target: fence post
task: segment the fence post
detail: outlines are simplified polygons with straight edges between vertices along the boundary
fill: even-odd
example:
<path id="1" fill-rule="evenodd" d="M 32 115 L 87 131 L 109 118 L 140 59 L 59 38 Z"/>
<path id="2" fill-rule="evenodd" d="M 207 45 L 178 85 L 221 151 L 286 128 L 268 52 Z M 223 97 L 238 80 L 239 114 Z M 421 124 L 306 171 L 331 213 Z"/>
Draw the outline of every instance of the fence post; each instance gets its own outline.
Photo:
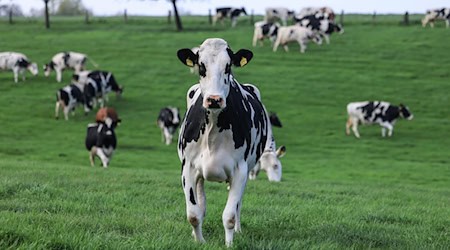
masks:
<path id="1" fill-rule="evenodd" d="M 372 16 L 372 24 L 375 24 L 376 22 L 376 12 L 375 10 Z"/>
<path id="2" fill-rule="evenodd" d="M 410 12 L 406 11 L 404 17 L 404 25 L 409 25 L 409 13 Z"/>
<path id="3" fill-rule="evenodd" d="M 8 13 L 9 19 L 9 24 L 13 24 L 13 20 L 12 19 L 13 13 L 12 6 L 11 6 Z"/>
<path id="4" fill-rule="evenodd" d="M 208 16 L 209 24 L 212 25 L 212 18 L 211 9 L 209 9 L 208 12 Z"/>
<path id="5" fill-rule="evenodd" d="M 89 24 L 89 13 L 86 9 L 85 16 L 85 23 L 88 24 Z"/>
<path id="6" fill-rule="evenodd" d="M 344 26 L 344 10 L 341 10 L 340 18 L 340 22 L 341 26 Z"/>
<path id="7" fill-rule="evenodd" d="M 126 24 L 128 20 L 127 13 L 127 9 L 125 9 L 124 12 L 124 21 Z"/>
<path id="8" fill-rule="evenodd" d="M 171 16 L 172 14 L 170 10 L 168 12 L 168 24 L 171 24 Z"/>

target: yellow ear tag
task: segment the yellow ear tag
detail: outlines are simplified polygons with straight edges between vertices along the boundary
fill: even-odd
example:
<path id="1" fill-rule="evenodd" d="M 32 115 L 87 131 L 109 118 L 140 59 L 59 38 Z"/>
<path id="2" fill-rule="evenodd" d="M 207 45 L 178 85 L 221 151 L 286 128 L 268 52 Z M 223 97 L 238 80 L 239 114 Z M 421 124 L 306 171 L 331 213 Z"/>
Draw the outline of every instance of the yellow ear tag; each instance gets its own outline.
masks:
<path id="1" fill-rule="evenodd" d="M 243 56 L 240 62 L 240 65 L 241 67 L 247 64 L 247 59 L 244 57 Z"/>
<path id="2" fill-rule="evenodd" d="M 193 61 L 188 58 L 186 60 L 186 65 L 191 67 L 195 66 L 194 65 Z"/>

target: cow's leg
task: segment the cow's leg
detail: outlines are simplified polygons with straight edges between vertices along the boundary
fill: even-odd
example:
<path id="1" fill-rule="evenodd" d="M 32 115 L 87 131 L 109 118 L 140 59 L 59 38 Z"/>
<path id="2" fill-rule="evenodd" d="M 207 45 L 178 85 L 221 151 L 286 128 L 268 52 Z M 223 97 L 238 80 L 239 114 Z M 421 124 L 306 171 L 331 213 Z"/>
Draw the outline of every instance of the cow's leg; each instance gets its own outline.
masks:
<path id="1" fill-rule="evenodd" d="M 382 127 L 382 134 L 383 138 L 385 135 L 384 136 L 383 133 L 383 129 L 388 129 L 388 136 L 391 137 L 393 132 L 393 125 L 391 123 L 387 122 L 384 122 L 380 124 Z M 385 131 L 384 133 L 385 134 Z"/>
<path id="2" fill-rule="evenodd" d="M 358 129 L 358 120 L 356 119 L 352 119 L 352 130 L 356 138 L 360 138 L 360 135 Z"/>
<path id="3" fill-rule="evenodd" d="M 89 158 L 91 166 L 94 167 L 95 165 L 95 159 L 97 148 L 96 146 L 93 146 L 90 151 L 89 154 Z"/>
<path id="4" fill-rule="evenodd" d="M 429 23 L 431 28 L 434 28 L 434 21 L 430 21 Z"/>
<path id="5" fill-rule="evenodd" d="M 15 66 L 13 69 L 14 82 L 17 83 L 18 83 L 19 68 L 20 67 Z"/>
<path id="6" fill-rule="evenodd" d="M 232 25 L 232 27 L 235 27 L 237 23 L 237 18 L 233 18 L 231 19 Z"/>
<path id="7" fill-rule="evenodd" d="M 59 102 L 61 101 L 56 101 L 55 108 L 55 119 L 59 119 L 59 113 L 60 105 L 62 105 L 62 106 L 64 105 Z"/>
<path id="8" fill-rule="evenodd" d="M 260 164 L 259 161 L 251 171 L 250 169 L 249 175 L 249 179 L 251 180 L 255 180 L 256 178 L 259 173 L 260 169 Z"/>
<path id="9" fill-rule="evenodd" d="M 323 34 L 323 36 L 327 45 L 330 44 L 330 39 L 328 34 Z"/>
<path id="10" fill-rule="evenodd" d="M 167 127 L 164 127 L 163 131 L 165 139 L 165 143 L 166 145 L 170 145 L 170 144 L 172 140 L 172 135 Z"/>
<path id="11" fill-rule="evenodd" d="M 382 126 L 381 129 L 381 133 L 382 137 L 385 137 L 386 135 L 386 128 Z"/>
<path id="12" fill-rule="evenodd" d="M 283 47 L 285 51 L 286 52 L 290 51 L 289 50 L 287 43 L 286 42 L 283 46 Z"/>
<path id="13" fill-rule="evenodd" d="M 19 71 L 19 72 L 22 77 L 22 81 L 25 81 L 26 80 L 25 75 L 25 69 L 24 68 L 20 68 Z"/>
<path id="14" fill-rule="evenodd" d="M 260 34 L 259 29 L 261 28 L 255 28 L 254 33 L 253 39 L 252 42 L 253 47 L 256 47 L 258 39 L 259 39 L 259 32 Z"/>
<path id="15" fill-rule="evenodd" d="M 449 28 L 450 26 L 450 19 L 447 19 L 446 22 L 446 28 Z"/>
<path id="16" fill-rule="evenodd" d="M 349 135 L 350 135 L 351 131 L 350 133 L 350 128 L 352 125 L 352 119 L 349 117 L 346 124 L 346 134 Z"/>
<path id="17" fill-rule="evenodd" d="M 183 189 L 185 195 L 186 209 L 187 218 L 193 229 L 192 234 L 197 242 L 205 242 L 202 233 L 202 226 L 203 220 L 205 213 L 205 198 L 203 188 L 203 183 L 197 175 L 195 168 L 191 164 L 190 162 L 187 162 L 186 165 L 182 166 L 182 174 L 181 178 Z M 200 186 L 201 190 L 197 190 Z M 199 193 L 202 194 L 199 198 Z M 201 207 L 200 204 L 204 204 Z"/>
<path id="18" fill-rule="evenodd" d="M 242 198 L 246 184 L 247 180 L 248 168 L 247 163 L 242 159 L 238 164 L 238 165 L 230 181 L 230 189 L 226 206 L 224 210 L 222 218 L 225 231 L 225 242 L 228 248 L 232 245 L 234 231 L 241 231 L 240 222 L 240 215 L 239 215 Z"/>
<path id="19" fill-rule="evenodd" d="M 68 115 L 70 110 L 72 109 L 70 105 L 66 106 L 64 106 L 63 109 L 65 120 L 68 121 Z"/>
<path id="20" fill-rule="evenodd" d="M 61 82 L 62 80 L 62 70 L 60 69 L 55 69 L 56 74 L 56 78 L 57 82 Z"/>
<path id="21" fill-rule="evenodd" d="M 300 40 L 299 43 L 300 49 L 300 53 L 305 53 L 306 47 L 306 43 L 304 41 Z"/>
<path id="22" fill-rule="evenodd" d="M 215 26 L 218 19 L 218 15 L 220 14 L 216 14 L 213 18 L 213 26 Z"/>
<path id="23" fill-rule="evenodd" d="M 106 168 L 108 167 L 109 162 L 109 158 L 106 156 L 101 148 L 97 148 L 96 151 L 96 155 L 101 159 L 103 167 Z"/>
<path id="24" fill-rule="evenodd" d="M 278 47 L 280 43 L 280 40 L 278 39 L 277 38 L 273 46 L 273 52 L 276 52 Z"/>

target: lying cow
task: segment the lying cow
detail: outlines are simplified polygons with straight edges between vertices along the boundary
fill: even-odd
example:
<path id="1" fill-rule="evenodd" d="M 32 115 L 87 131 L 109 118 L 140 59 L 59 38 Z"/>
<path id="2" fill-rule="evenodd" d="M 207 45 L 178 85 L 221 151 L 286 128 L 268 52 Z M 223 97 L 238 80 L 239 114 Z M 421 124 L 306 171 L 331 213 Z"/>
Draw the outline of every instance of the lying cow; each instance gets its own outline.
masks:
<path id="1" fill-rule="evenodd" d="M 424 26 L 425 28 L 428 23 L 430 26 L 430 27 L 434 28 L 434 24 L 435 20 L 440 20 L 438 19 L 445 20 L 446 24 L 446 27 L 449 28 L 450 24 L 450 8 L 442 8 L 440 9 L 428 10 L 426 13 L 426 14 L 422 20 L 421 19 L 423 28 Z"/>
<path id="2" fill-rule="evenodd" d="M 264 151 L 255 167 L 249 172 L 249 180 L 255 180 L 260 171 L 263 170 L 266 172 L 269 181 L 274 182 L 280 182 L 282 175 L 282 165 L 279 158 L 283 157 L 286 152 L 286 146 L 280 146 L 277 150 L 274 138 L 272 137 L 271 143 L 266 145 L 268 146 Z"/>
<path id="3" fill-rule="evenodd" d="M 14 82 L 18 84 L 18 80 L 19 74 L 22 76 L 22 80 L 25 81 L 25 70 L 28 69 L 35 77 L 38 73 L 38 67 L 36 63 L 30 61 L 24 54 L 15 52 L 0 52 L 0 70 L 9 70 L 13 71 L 14 78 Z"/>
<path id="4" fill-rule="evenodd" d="M 278 23 L 271 23 L 264 21 L 259 21 L 254 24 L 254 26 L 253 47 L 255 47 L 258 40 L 260 43 L 261 47 L 263 44 L 263 40 L 266 38 L 270 39 L 272 46 L 275 41 L 278 33 L 278 30 L 280 26 Z"/>
<path id="5" fill-rule="evenodd" d="M 96 114 L 96 122 L 99 123 L 104 123 L 108 117 L 109 118 L 112 120 L 112 124 L 113 128 L 114 128 L 121 123 L 121 119 L 119 118 L 118 114 L 114 108 L 108 107 L 103 107 L 98 110 Z"/>
<path id="6" fill-rule="evenodd" d="M 123 87 L 119 85 L 116 81 L 114 76 L 111 72 L 105 71 L 82 71 L 77 74 L 72 75 L 79 83 L 84 85 L 84 93 L 86 104 L 89 110 L 90 110 L 96 107 L 97 103 L 100 103 L 100 107 L 103 107 L 108 100 L 108 93 L 112 91 L 116 93 L 116 96 L 120 96 L 123 91 Z"/>
<path id="7" fill-rule="evenodd" d="M 301 26 L 306 27 L 319 34 L 323 37 L 324 37 L 327 44 L 331 43 L 330 42 L 329 38 L 332 33 L 336 32 L 340 34 L 344 34 L 344 30 L 340 24 L 336 24 L 333 22 L 327 19 L 323 18 L 318 18 L 314 15 L 310 15 L 299 19 L 295 19 L 297 24 Z"/>
<path id="8" fill-rule="evenodd" d="M 300 52 L 304 54 L 307 47 L 307 43 L 311 40 L 319 45 L 322 44 L 322 40 L 320 36 L 311 30 L 307 28 L 296 25 L 281 27 L 278 30 L 278 35 L 273 48 L 273 51 L 276 52 L 279 45 L 281 44 L 284 48 L 286 52 L 289 50 L 287 44 L 294 41 L 298 42 L 300 46 Z"/>
<path id="9" fill-rule="evenodd" d="M 85 114 L 91 110 L 85 105 L 85 100 L 83 92 L 84 85 L 79 83 L 73 82 L 73 83 L 62 88 L 57 91 L 56 95 L 55 114 L 55 118 L 58 119 L 59 117 L 59 112 L 60 108 L 63 109 L 65 120 L 68 120 L 68 115 L 71 110 L 74 115 L 74 109 L 79 105 L 84 105 Z"/>
<path id="10" fill-rule="evenodd" d="M 232 245 L 234 233 L 241 231 L 240 214 L 242 206 L 242 198 L 249 172 L 256 164 L 270 140 L 272 133 L 269 119 L 260 97 L 259 91 L 255 86 L 248 84 L 240 84 L 233 78 L 231 66 L 241 67 L 245 65 L 252 59 L 253 52 L 243 49 L 234 53 L 223 39 L 213 38 L 204 41 L 196 55 L 189 49 L 180 49 L 177 54 L 181 62 L 190 67 L 198 64 L 200 77 L 199 83 L 190 88 L 187 94 L 188 109 L 182 124 L 179 136 L 178 153 L 181 162 L 182 170 L 181 182 L 185 196 L 187 218 L 193 229 L 193 235 L 196 241 L 203 242 L 202 226 L 206 210 L 206 202 L 204 188 L 204 181 L 229 182 L 230 188 L 227 203 L 222 216 L 223 225 L 225 230 L 225 242 L 228 247 Z"/>
<path id="11" fill-rule="evenodd" d="M 284 25 L 282 26 L 286 26 L 287 24 L 288 19 L 294 17 L 295 14 L 294 11 L 292 11 L 286 8 L 280 7 L 276 7 L 278 8 L 266 8 L 265 10 L 265 14 L 264 21 L 268 22 L 269 23 L 273 23 L 279 21 Z"/>
<path id="12" fill-rule="evenodd" d="M 245 15 L 247 15 L 246 11 L 244 7 L 240 8 L 235 8 L 227 7 L 225 8 L 217 8 L 216 10 L 216 14 L 213 19 L 213 25 L 215 26 L 217 21 L 221 21 L 221 22 L 223 26 L 223 20 L 226 18 L 230 18 L 232 26 L 233 27 L 235 27 L 237 22 L 237 18 L 241 15 L 242 12 Z"/>
<path id="13" fill-rule="evenodd" d="M 358 131 L 358 124 L 373 124 L 378 123 L 382 128 L 381 133 L 384 138 L 386 135 L 386 128 L 388 131 L 388 137 L 392 136 L 393 130 L 396 120 L 400 117 L 410 120 L 414 118 L 412 114 L 407 107 L 402 104 L 398 106 L 394 106 L 387 102 L 379 101 L 367 101 L 363 102 L 352 102 L 347 105 L 348 120 L 346 124 L 346 134 L 350 136 L 350 126 L 354 134 L 358 138 L 360 138 L 360 135 Z"/>
<path id="14" fill-rule="evenodd" d="M 44 74 L 47 78 L 53 69 L 56 73 L 56 80 L 61 83 L 62 79 L 62 72 L 66 69 L 72 69 L 77 73 L 85 69 L 85 64 L 87 60 L 87 55 L 75 52 L 68 51 L 70 52 L 61 52 L 54 55 L 52 59 L 49 63 L 44 65 Z"/>
<path id="15" fill-rule="evenodd" d="M 157 119 L 157 125 L 160 127 L 162 136 L 162 140 L 166 145 L 170 145 L 172 141 L 173 136 L 177 129 L 180 123 L 180 121 L 179 108 L 169 106 L 161 109 Z"/>
<path id="16" fill-rule="evenodd" d="M 115 135 L 113 123 L 112 119 L 108 117 L 104 122 L 98 123 L 93 123 L 88 125 L 87 129 L 87 133 L 85 141 L 86 148 L 89 152 L 89 157 L 91 166 L 94 166 L 95 157 L 98 156 L 101 160 L 103 167 L 107 168 L 117 145 L 117 140 Z"/>

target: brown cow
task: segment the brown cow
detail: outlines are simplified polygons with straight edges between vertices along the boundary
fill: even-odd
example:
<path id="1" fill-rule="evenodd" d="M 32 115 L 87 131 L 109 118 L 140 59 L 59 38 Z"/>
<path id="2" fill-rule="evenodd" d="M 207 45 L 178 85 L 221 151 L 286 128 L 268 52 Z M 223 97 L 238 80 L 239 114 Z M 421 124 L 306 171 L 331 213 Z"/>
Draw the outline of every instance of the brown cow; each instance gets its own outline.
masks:
<path id="1" fill-rule="evenodd" d="M 99 109 L 96 115 L 96 122 L 99 123 L 105 122 L 105 121 L 108 116 L 113 122 L 113 127 L 115 128 L 119 123 L 120 125 L 121 120 L 118 115 L 115 109 L 110 107 L 105 107 Z"/>

